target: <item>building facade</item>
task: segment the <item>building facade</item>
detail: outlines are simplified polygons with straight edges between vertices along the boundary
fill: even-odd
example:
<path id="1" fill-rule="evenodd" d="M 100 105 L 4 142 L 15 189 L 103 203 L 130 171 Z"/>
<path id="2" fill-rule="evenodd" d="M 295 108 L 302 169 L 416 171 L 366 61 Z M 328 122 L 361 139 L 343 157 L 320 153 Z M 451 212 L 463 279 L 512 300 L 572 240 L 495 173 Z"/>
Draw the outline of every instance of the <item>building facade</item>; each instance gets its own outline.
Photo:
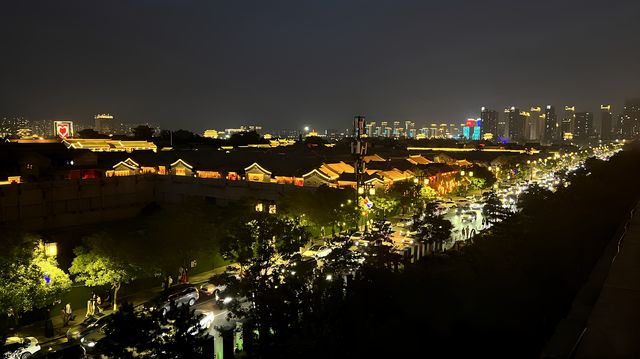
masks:
<path id="1" fill-rule="evenodd" d="M 610 140 L 614 138 L 613 123 L 613 115 L 611 111 L 612 108 L 610 104 L 605 105 L 600 105 L 600 138 L 603 140 Z"/>
<path id="2" fill-rule="evenodd" d="M 499 136 L 498 129 L 499 114 L 498 111 L 492 110 L 482 107 L 480 121 L 481 119 L 481 138 L 485 140 L 497 140 Z"/>

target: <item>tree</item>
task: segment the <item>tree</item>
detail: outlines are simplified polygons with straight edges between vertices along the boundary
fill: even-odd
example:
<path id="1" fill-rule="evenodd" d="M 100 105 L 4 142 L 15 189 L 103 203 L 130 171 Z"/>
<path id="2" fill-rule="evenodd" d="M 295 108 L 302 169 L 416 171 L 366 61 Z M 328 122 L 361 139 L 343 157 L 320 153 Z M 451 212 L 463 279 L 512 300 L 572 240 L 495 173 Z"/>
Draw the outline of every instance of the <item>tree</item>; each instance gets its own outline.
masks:
<path id="1" fill-rule="evenodd" d="M 75 281 L 90 287 L 109 285 L 113 292 L 113 309 L 117 311 L 117 294 L 122 284 L 128 283 L 141 273 L 141 269 L 130 261 L 126 254 L 119 250 L 117 243 L 105 233 L 101 233 L 85 238 L 83 246 L 74 249 L 75 257 L 69 270 L 71 274 L 75 275 Z"/>
<path id="2" fill-rule="evenodd" d="M 505 207 L 504 209 L 502 202 L 495 192 L 491 192 L 487 199 L 483 208 L 482 209 L 483 216 L 487 221 L 488 223 L 493 224 L 500 222 L 509 217 L 511 214 Z"/>
<path id="3" fill-rule="evenodd" d="M 88 129 L 84 129 L 77 132 L 78 137 L 83 138 L 93 139 L 108 138 L 109 136 L 100 133 L 90 128 L 86 128 Z"/>
<path id="4" fill-rule="evenodd" d="M 219 231 L 225 220 L 224 214 L 229 215 L 229 210 L 221 211 L 206 205 L 186 205 L 179 208 L 156 208 L 139 220 L 140 224 L 139 230 L 121 235 L 131 239 L 123 242 L 119 250 L 128 252 L 132 257 L 133 261 L 149 269 L 153 268 L 164 273 L 175 273 L 179 267 L 186 269 L 191 268 L 191 261 L 202 262 L 213 266 L 212 259 L 217 253 L 220 238 Z M 188 240 L 183 236 L 188 232 Z"/>
<path id="5" fill-rule="evenodd" d="M 299 255 L 299 249 L 309 241 L 310 236 L 298 218 L 280 218 L 270 214 L 256 213 L 249 218 L 238 219 L 228 231 L 222 246 L 222 252 L 225 257 L 238 263 L 241 268 L 242 278 L 239 288 L 243 290 L 239 295 L 251 300 L 252 305 L 245 305 L 235 301 L 230 304 L 229 310 L 235 315 L 244 318 L 247 327 L 257 330 L 260 343 L 267 345 L 271 339 L 289 332 L 292 324 L 297 321 L 300 308 L 299 298 L 308 290 L 308 277 L 315 270 L 303 271 L 307 264 L 296 259 Z M 315 269 L 315 262 L 311 267 Z"/>
<path id="6" fill-rule="evenodd" d="M 332 188 L 323 185 L 319 187 L 314 191 L 302 190 L 289 192 L 282 197 L 278 203 L 278 207 L 280 212 L 292 217 L 304 215 L 304 220 L 312 222 L 318 229 L 322 227 L 331 227 L 334 233 L 336 226 L 342 228 L 344 222 L 347 227 L 355 226 L 357 219 L 357 212 L 352 202 L 354 195 L 353 190 Z"/>
<path id="7" fill-rule="evenodd" d="M 258 144 L 269 143 L 262 136 L 255 131 L 247 131 L 245 132 L 241 132 L 232 134 L 228 141 L 228 144 L 236 147 L 239 146 L 245 146 L 251 144 Z"/>
<path id="8" fill-rule="evenodd" d="M 56 259 L 45 254 L 44 246 L 38 237 L 31 235 L 19 235 L 15 236 L 7 236 L 0 259 L 0 313 L 11 313 L 15 316 L 36 309 L 49 308 L 62 297 L 62 295 L 70 289 L 71 283 L 68 275 L 58 267 Z"/>
<path id="9" fill-rule="evenodd" d="M 424 212 L 419 212 L 413 217 L 414 221 L 413 228 L 418 232 L 417 237 L 422 242 L 432 245 L 435 251 L 439 251 L 442 250 L 444 243 L 450 239 L 452 225 L 450 221 L 444 218 L 444 216 L 438 212 L 436 204 L 432 202 L 427 204 Z"/>
<path id="10" fill-rule="evenodd" d="M 382 214 L 381 219 L 386 220 L 386 218 L 392 215 L 398 208 L 399 204 L 399 200 L 394 196 L 389 194 L 388 191 L 382 191 L 376 195 L 374 202 L 374 207 L 375 213 Z"/>
<path id="11" fill-rule="evenodd" d="M 438 194 L 436 190 L 431 187 L 424 185 L 420 190 L 420 194 L 421 198 L 427 202 L 433 201 L 433 200 L 437 198 Z"/>
<path id="12" fill-rule="evenodd" d="M 212 346 L 213 340 L 207 333 L 208 328 L 202 327 L 200 321 L 202 317 L 186 306 L 172 308 L 165 316 L 155 311 L 136 311 L 132 305 L 125 302 L 118 311 L 110 316 L 105 329 L 106 337 L 98 342 L 97 349 L 103 354 L 111 358 L 149 358 L 166 359 L 173 358 L 195 359 L 209 357 L 207 349 Z"/>
<path id="13" fill-rule="evenodd" d="M 238 263 L 243 267 L 251 265 L 258 267 L 260 273 L 264 273 L 279 259 L 288 259 L 310 240 L 310 234 L 301 224 L 299 218 L 280 218 L 266 213 L 254 213 L 250 218 L 239 218 L 234 221 L 234 225 L 227 228 L 227 233 L 223 240 L 221 251 L 224 257 Z"/>
<path id="14" fill-rule="evenodd" d="M 402 215 L 408 212 L 416 203 L 419 198 L 420 190 L 420 186 L 412 181 L 405 180 L 394 183 L 390 188 L 388 193 L 396 199 L 398 200 Z"/>
<path id="15" fill-rule="evenodd" d="M 154 129 L 146 125 L 141 125 L 132 129 L 133 134 L 136 139 L 145 140 L 151 140 L 155 131 Z"/>

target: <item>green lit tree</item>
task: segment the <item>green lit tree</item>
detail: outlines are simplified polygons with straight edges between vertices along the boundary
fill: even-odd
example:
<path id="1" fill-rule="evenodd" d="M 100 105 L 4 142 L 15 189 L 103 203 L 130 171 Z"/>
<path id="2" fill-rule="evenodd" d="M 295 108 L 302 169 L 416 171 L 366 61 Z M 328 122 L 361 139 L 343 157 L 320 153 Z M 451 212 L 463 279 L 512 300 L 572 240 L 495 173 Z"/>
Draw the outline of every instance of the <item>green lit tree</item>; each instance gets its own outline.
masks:
<path id="1" fill-rule="evenodd" d="M 141 273 L 141 269 L 129 260 L 123 250 L 119 250 L 117 243 L 107 235 L 103 233 L 100 233 L 84 239 L 84 245 L 74 249 L 75 257 L 69 270 L 71 274 L 75 275 L 75 281 L 90 287 L 109 285 L 113 292 L 113 309 L 117 311 L 117 295 L 122 284 L 128 283 Z"/>
<path id="2" fill-rule="evenodd" d="M 58 267 L 56 258 L 46 255 L 43 245 L 39 238 L 31 235 L 18 235 L 7 241 L 0 257 L 0 313 L 11 313 L 15 316 L 32 310 L 50 307 L 56 302 L 70 289 L 71 281 L 66 273 Z"/>

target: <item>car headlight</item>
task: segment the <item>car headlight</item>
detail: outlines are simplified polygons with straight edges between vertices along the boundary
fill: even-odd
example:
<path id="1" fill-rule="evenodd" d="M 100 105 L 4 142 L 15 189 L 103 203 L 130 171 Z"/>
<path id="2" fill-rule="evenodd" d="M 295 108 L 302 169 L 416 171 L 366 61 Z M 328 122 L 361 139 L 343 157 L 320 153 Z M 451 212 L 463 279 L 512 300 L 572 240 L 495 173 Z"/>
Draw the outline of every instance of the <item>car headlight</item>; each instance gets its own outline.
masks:
<path id="1" fill-rule="evenodd" d="M 227 304 L 231 302 L 232 301 L 232 297 L 225 297 L 223 301 L 224 304 Z"/>
<path id="2" fill-rule="evenodd" d="M 88 341 L 87 346 L 91 348 L 95 346 L 96 344 L 96 342 L 92 341 L 90 342 L 89 343 Z"/>

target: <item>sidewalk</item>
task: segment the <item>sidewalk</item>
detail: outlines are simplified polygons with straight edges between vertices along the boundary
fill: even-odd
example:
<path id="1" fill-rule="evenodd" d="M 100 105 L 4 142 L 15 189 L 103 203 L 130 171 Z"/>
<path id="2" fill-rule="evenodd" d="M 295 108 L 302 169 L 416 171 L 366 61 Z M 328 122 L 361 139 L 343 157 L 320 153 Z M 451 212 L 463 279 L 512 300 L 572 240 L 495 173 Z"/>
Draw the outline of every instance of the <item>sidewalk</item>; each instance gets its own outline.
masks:
<path id="1" fill-rule="evenodd" d="M 583 338 L 578 347 L 576 358 L 584 359 L 609 357 L 610 358 L 640 358 L 640 206 L 637 206 L 633 217 L 622 240 L 617 243 L 617 252 L 614 258 L 604 285 L 587 323 Z"/>
<path id="2" fill-rule="evenodd" d="M 15 331 L 12 335 L 22 337 L 29 336 L 37 338 L 41 345 L 45 344 L 51 345 L 66 341 L 66 333 L 70 326 L 76 325 L 84 321 L 87 310 L 85 308 L 74 310 L 73 313 L 76 317 L 75 320 L 70 322 L 68 326 L 64 327 L 62 316 L 57 313 L 52 312 L 51 319 L 53 324 L 54 334 L 51 338 L 44 337 L 45 329 L 45 321 L 41 321 L 22 327 Z M 118 298 L 119 305 L 126 301 L 136 306 L 143 304 L 161 293 L 162 289 L 159 285 L 154 287 L 148 288 L 132 294 L 123 296 Z M 206 282 L 212 275 L 223 273 L 229 265 L 217 268 L 190 276 L 189 283 L 196 285 Z M 109 315 L 112 311 L 111 307 L 102 311 Z"/>

